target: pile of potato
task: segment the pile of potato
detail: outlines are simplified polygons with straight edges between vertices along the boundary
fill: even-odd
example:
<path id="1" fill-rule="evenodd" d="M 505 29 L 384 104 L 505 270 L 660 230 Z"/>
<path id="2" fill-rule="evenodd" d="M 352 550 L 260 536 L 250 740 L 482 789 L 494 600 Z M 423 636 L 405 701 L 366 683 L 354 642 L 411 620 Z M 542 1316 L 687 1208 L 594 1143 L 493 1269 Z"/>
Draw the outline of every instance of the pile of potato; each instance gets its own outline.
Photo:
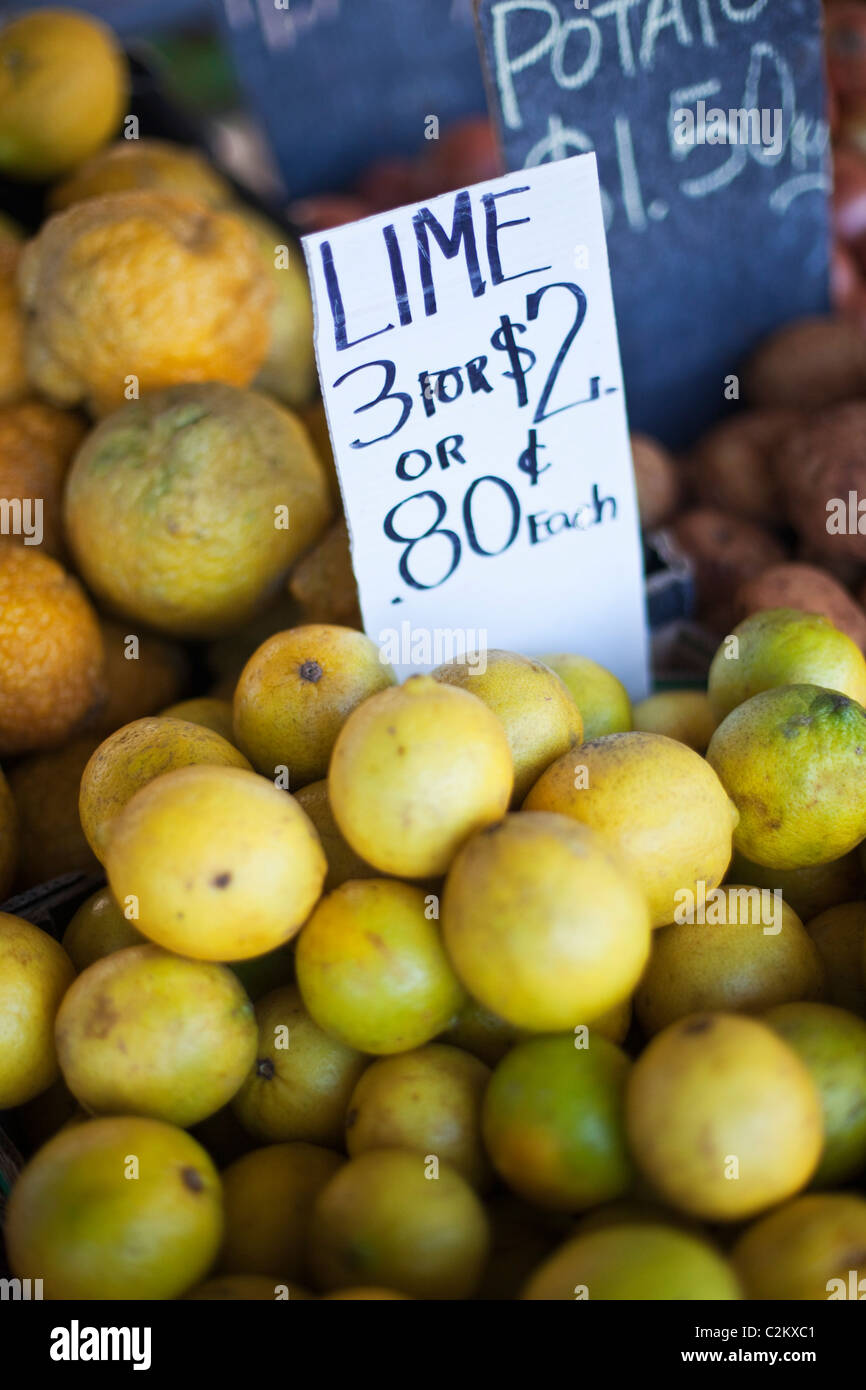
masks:
<path id="1" fill-rule="evenodd" d="M 653 440 L 635 435 L 633 445 L 641 518 L 645 530 L 665 526 L 669 540 L 691 563 L 695 579 L 698 618 L 714 638 L 726 633 L 740 620 L 759 609 L 786 606 L 824 614 L 866 650 L 866 222 L 866 4 L 861 0 L 826 0 L 824 20 L 833 169 L 831 290 L 835 316 L 797 321 L 770 336 L 738 370 L 739 400 L 724 403 L 727 414 L 684 457 L 675 459 Z M 856 525 L 841 533 L 827 527 L 835 499 L 853 513 Z"/>
<path id="2" fill-rule="evenodd" d="M 787 607 L 823 614 L 866 649 L 866 335 L 854 322 L 842 316 L 799 320 L 771 335 L 743 366 L 739 379 L 742 401 L 679 459 L 645 436 L 632 436 L 640 515 L 645 529 L 664 528 L 675 549 L 688 558 L 694 574 L 698 620 L 715 636 L 725 635 L 741 619 L 761 609 Z M 844 529 L 839 530 L 838 517 L 844 511 Z"/>

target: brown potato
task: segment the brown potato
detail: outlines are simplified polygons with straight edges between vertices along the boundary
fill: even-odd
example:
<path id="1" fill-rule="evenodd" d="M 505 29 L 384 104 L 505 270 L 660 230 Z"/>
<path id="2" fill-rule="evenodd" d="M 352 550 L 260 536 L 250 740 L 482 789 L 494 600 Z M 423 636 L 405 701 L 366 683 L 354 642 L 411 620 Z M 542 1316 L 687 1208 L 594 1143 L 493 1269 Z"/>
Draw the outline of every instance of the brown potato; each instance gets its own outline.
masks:
<path id="1" fill-rule="evenodd" d="M 855 516 L 852 525 L 848 516 L 849 498 L 853 494 L 855 501 L 866 499 L 866 401 L 850 401 L 824 409 L 781 445 L 774 458 L 776 477 L 786 491 L 788 516 L 795 529 L 816 554 L 830 558 L 840 556 L 866 563 L 866 515 Z"/>
<path id="2" fill-rule="evenodd" d="M 855 248 L 855 256 L 866 229 L 866 161 L 858 150 L 840 144 L 834 148 L 833 169 L 832 228 L 839 240 Z"/>
<path id="3" fill-rule="evenodd" d="M 828 554 L 819 553 L 811 542 L 801 538 L 797 542 L 792 558 L 798 562 L 823 569 L 848 591 L 855 592 L 864 578 L 864 564 L 856 558 L 838 553 Z"/>
<path id="4" fill-rule="evenodd" d="M 764 340 L 744 365 L 742 372 L 743 394 L 752 405 L 760 407 L 783 407 L 802 410 L 817 409 L 854 397 L 866 394 L 866 337 L 860 327 L 847 319 L 828 316 L 801 319 L 785 326 Z"/>
<path id="5" fill-rule="evenodd" d="M 770 566 L 782 562 L 786 557 L 782 544 L 770 530 L 753 522 L 713 508 L 694 508 L 682 514 L 670 526 L 669 533 L 674 543 L 690 561 L 693 567 L 697 597 L 698 614 L 711 629 L 721 634 L 728 632 L 735 623 L 736 611 L 734 599 L 740 586 Z"/>
<path id="6" fill-rule="evenodd" d="M 632 433 L 631 444 L 641 525 L 648 530 L 660 525 L 677 509 L 680 493 L 680 482 L 675 461 L 669 452 L 657 441 L 643 434 Z"/>
<path id="7" fill-rule="evenodd" d="M 17 272 L 21 249 L 14 240 L 4 237 L 0 241 L 0 406 L 22 401 L 29 392 L 24 360 L 25 317 L 19 299 L 17 284 Z"/>
<path id="8" fill-rule="evenodd" d="M 831 254 L 831 301 L 837 312 L 856 318 L 862 309 L 863 297 L 863 284 L 859 267 L 849 248 L 838 241 L 834 241 Z"/>
<path id="9" fill-rule="evenodd" d="M 772 468 L 772 454 L 802 419 L 799 412 L 779 408 L 760 410 L 740 414 L 720 423 L 703 435 L 687 460 L 686 473 L 693 496 L 701 505 L 718 508 L 747 519 L 779 524 L 781 510 L 779 492 Z"/>
<path id="10" fill-rule="evenodd" d="M 831 88 L 837 94 L 848 98 L 862 94 L 866 89 L 866 16 L 862 4 L 849 0 L 836 0 L 825 7 L 825 37 L 827 70 Z"/>
<path id="11" fill-rule="evenodd" d="M 834 143 L 840 148 L 850 148 L 862 155 L 866 155 L 866 97 L 861 93 L 847 98 L 838 113 L 838 138 Z M 862 8 L 858 0 L 858 8 Z"/>
<path id="12" fill-rule="evenodd" d="M 736 596 L 738 618 L 742 619 L 761 609 L 790 608 L 823 615 L 866 652 L 866 614 L 848 591 L 826 570 L 803 563 L 792 562 L 771 567 L 742 585 Z"/>

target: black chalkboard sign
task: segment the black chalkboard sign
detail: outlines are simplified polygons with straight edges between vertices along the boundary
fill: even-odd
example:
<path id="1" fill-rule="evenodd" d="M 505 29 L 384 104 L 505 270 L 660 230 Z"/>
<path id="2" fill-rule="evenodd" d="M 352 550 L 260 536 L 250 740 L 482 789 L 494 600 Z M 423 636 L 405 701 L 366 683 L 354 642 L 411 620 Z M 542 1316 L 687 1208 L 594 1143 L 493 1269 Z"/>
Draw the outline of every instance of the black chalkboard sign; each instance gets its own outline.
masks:
<path id="1" fill-rule="evenodd" d="M 294 196 L 341 189 L 378 157 L 413 154 L 424 147 L 426 118 L 434 115 L 443 128 L 460 117 L 486 111 L 484 86 L 475 36 L 472 0 L 218 0 L 238 76 L 264 124 L 289 192 Z"/>
<path id="2" fill-rule="evenodd" d="M 677 446 L 688 442 L 736 398 L 735 376 L 745 353 L 766 333 L 786 321 L 829 308 L 829 149 L 823 84 L 820 0 L 591 0 L 476 0 L 478 27 L 490 95 L 508 167 L 515 169 L 594 149 L 599 163 L 618 325 L 631 424 Z"/>

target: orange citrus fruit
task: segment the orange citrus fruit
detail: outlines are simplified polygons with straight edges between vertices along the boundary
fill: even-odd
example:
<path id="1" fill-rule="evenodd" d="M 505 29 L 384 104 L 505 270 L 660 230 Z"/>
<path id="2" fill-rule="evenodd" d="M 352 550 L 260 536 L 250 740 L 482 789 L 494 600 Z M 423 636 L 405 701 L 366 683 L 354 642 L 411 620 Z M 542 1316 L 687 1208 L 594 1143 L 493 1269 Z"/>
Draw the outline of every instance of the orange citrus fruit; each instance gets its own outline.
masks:
<path id="1" fill-rule="evenodd" d="M 237 742 L 261 774 L 271 777 L 283 766 L 287 771 L 291 791 L 326 777 L 334 744 L 349 715 L 370 696 L 395 684 L 393 668 L 383 661 L 377 645 L 363 633 L 347 628 L 325 624 L 303 626 L 275 634 L 253 654 L 240 676 L 233 701 L 234 730 Z"/>
<path id="2" fill-rule="evenodd" d="M 219 735 L 230 743 L 234 741 L 231 701 L 211 696 L 200 696 L 181 701 L 161 711 L 161 717 L 175 718 L 204 727 Z"/>
<path id="3" fill-rule="evenodd" d="M 10 531 L 7 539 L 19 544 L 29 543 L 56 557 L 63 555 L 61 503 L 63 481 L 71 459 L 85 432 L 84 424 L 80 417 L 41 402 L 26 401 L 0 409 L 0 497 L 8 500 L 15 499 L 21 504 L 22 528 L 16 535 Z"/>
<path id="4" fill-rule="evenodd" d="M 181 382 L 222 381 L 243 387 L 252 380 L 268 352 L 274 291 L 252 233 L 233 212 L 213 209 L 189 196 L 144 191 L 91 198 L 51 217 L 22 253 L 18 283 L 28 315 L 26 353 L 29 376 L 40 392 L 60 404 L 86 403 L 93 413 L 103 414 L 140 395 Z"/>
<path id="5" fill-rule="evenodd" d="M 69 543 L 84 581 L 98 597 L 131 620 L 176 637 L 219 637 L 249 623 L 265 606 L 298 555 L 316 539 L 331 515 L 326 480 L 302 424 L 289 412 L 263 396 L 215 383 L 171 388 L 128 403 L 93 430 L 75 460 L 66 488 L 65 513 Z"/>
<path id="6" fill-rule="evenodd" d="M 80 586 L 58 563 L 29 546 L 0 546 L 0 754 L 20 753 L 60 744 L 74 732 L 103 696 L 104 652 L 98 619 Z"/>
<path id="7" fill-rule="evenodd" d="M 466 999 L 446 955 L 436 921 L 429 916 L 429 903 L 420 887 L 390 879 L 348 881 L 320 901 L 301 932 L 296 952 L 297 979 L 305 1007 L 322 1030 L 358 1051 L 382 1055 L 405 1052 L 430 1041 L 450 1024 Z"/>
<path id="8" fill-rule="evenodd" d="M 121 139 L 100 150 L 78 166 L 50 192 L 49 203 L 52 211 L 59 211 L 90 198 L 110 194 L 147 190 L 181 194 L 199 199 L 213 207 L 227 206 L 235 198 L 232 188 L 198 150 L 165 140 L 146 138 L 142 139 Z"/>
<path id="9" fill-rule="evenodd" d="M 32 1157 L 16 1181 L 8 1207 L 5 1231 L 10 1264 L 18 1278 L 44 1278 L 45 1295 L 51 1299 L 173 1299 L 199 1283 L 209 1272 L 220 1246 L 223 1224 L 220 1176 L 205 1151 L 190 1135 L 170 1124 L 142 1117 L 99 1117 L 61 1130 Z"/>
<path id="10" fill-rule="evenodd" d="M 151 717 L 135 721 L 119 729 L 100 744 L 84 769 L 80 784 L 79 812 L 83 829 L 94 852 L 100 860 L 104 860 L 114 823 L 131 798 L 139 789 L 168 772 L 181 767 L 203 764 L 250 769 L 247 760 L 236 748 L 210 729 L 183 720 L 161 717 Z"/>
<path id="11" fill-rule="evenodd" d="M 300 930 L 319 897 L 327 865 L 314 828 L 294 798 L 256 774 L 237 767 L 198 764 L 168 771 L 139 789 L 118 815 L 111 832 L 106 855 L 106 868 L 111 888 L 121 906 L 134 897 L 140 913 L 135 922 L 146 936 L 168 950 L 199 959 L 225 961 L 246 960 L 281 946 Z"/>
<path id="12" fill-rule="evenodd" d="M 266 218 L 244 207 L 237 207 L 238 214 L 254 234 L 264 265 L 276 291 L 271 322 L 271 343 L 267 358 L 255 381 L 256 387 L 294 408 L 304 406 L 315 393 L 317 385 L 312 299 L 303 253 L 298 244 L 288 239 L 282 230 Z"/>
<path id="13" fill-rule="evenodd" d="M 0 404 L 4 405 L 21 400 L 27 394 L 28 386 L 24 362 L 24 320 L 17 287 L 17 273 L 21 249 L 12 239 L 0 238 Z"/>
<path id="14" fill-rule="evenodd" d="M 48 934 L 26 920 L 10 914 L 0 913 L 0 1108 L 5 1109 L 23 1104 L 48 1088 L 58 1075 L 58 1063 L 54 1040 L 54 1022 L 59 1005 L 75 974 L 73 965 L 63 948 Z"/>
<path id="15" fill-rule="evenodd" d="M 508 1186 L 526 1201 L 545 1208 L 575 1213 L 624 1195 L 632 1185 L 635 1174 L 626 1141 L 624 1096 L 630 1065 L 624 1051 L 592 1031 L 581 1048 L 569 1034 L 536 1038 L 516 1044 L 496 1067 L 483 1102 L 483 1136 L 493 1164 Z"/>
<path id="16" fill-rule="evenodd" d="M 16 178 L 42 180 L 65 171 L 89 156 L 110 138 L 121 120 L 128 89 L 128 73 L 125 59 L 110 30 L 92 17 L 61 8 L 20 15 L 0 30 L 0 170 Z"/>

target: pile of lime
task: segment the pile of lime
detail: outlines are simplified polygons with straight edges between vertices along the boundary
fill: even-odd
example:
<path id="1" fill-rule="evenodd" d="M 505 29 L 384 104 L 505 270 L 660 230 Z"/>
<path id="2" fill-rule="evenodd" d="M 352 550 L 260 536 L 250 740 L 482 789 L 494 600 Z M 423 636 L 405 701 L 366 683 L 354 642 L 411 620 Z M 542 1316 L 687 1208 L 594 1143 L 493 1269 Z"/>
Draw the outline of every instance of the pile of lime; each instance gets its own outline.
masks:
<path id="1" fill-rule="evenodd" d="M 0 916 L 0 1101 L 35 1149 L 10 1194 L 4 1235 L 14 1275 L 43 1279 L 47 1298 L 416 1298 L 643 1299 L 830 1298 L 866 1275 L 866 1200 L 854 1190 L 866 1170 L 866 906 L 860 848 L 866 838 L 866 661 L 851 641 L 826 622 L 820 653 L 811 616 L 781 609 L 744 622 L 714 661 L 707 693 L 673 691 L 633 707 L 615 676 L 583 657 L 552 655 L 547 662 L 493 649 L 398 682 L 370 639 L 351 627 L 310 623 L 268 636 L 243 666 L 223 732 L 172 712 L 127 723 L 95 748 L 80 779 L 80 824 L 109 881 L 77 910 L 60 944 L 20 917 Z M 797 679 L 797 636 L 805 632 L 809 681 Z M 698 696 L 710 746 L 693 748 Z"/>

